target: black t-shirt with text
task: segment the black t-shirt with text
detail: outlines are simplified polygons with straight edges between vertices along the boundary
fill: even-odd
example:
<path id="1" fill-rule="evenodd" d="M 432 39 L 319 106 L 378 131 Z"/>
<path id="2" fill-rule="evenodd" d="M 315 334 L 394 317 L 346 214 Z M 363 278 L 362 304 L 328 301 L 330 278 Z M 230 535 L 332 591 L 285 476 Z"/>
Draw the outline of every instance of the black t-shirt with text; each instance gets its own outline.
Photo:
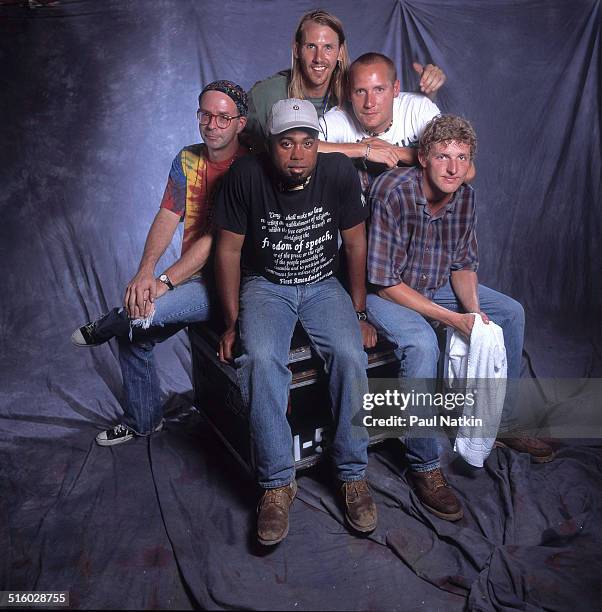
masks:
<path id="1" fill-rule="evenodd" d="M 350 160 L 341 153 L 318 154 L 317 164 L 305 189 L 287 191 L 281 189 L 269 156 L 265 154 L 241 158 L 233 164 L 216 198 L 214 217 L 217 227 L 245 236 L 242 253 L 243 273 L 260 275 L 273 282 L 284 285 L 311 284 L 336 274 L 338 267 L 338 231 L 349 229 L 363 222 L 368 217 L 368 210 L 362 195 L 357 173 Z"/>

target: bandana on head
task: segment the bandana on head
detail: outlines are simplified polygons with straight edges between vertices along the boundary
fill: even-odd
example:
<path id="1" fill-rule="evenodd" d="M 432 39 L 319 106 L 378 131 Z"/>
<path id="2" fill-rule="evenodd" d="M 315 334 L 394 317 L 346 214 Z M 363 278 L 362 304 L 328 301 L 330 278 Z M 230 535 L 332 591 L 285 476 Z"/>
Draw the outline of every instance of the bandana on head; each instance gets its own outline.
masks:
<path id="1" fill-rule="evenodd" d="M 207 85 L 201 92 L 201 97 L 208 91 L 218 91 L 223 93 L 232 99 L 236 106 L 240 115 L 243 116 L 247 116 L 248 112 L 248 100 L 246 92 L 239 85 L 227 80 L 218 80 Z"/>

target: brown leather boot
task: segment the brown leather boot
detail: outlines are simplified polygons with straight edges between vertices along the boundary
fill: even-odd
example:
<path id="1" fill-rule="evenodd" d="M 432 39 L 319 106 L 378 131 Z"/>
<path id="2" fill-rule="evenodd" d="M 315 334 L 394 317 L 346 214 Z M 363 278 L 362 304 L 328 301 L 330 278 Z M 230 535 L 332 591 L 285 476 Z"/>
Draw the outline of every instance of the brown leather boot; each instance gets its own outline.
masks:
<path id="1" fill-rule="evenodd" d="M 287 536 L 289 529 L 289 510 L 297 491 L 297 485 L 294 479 L 290 484 L 285 486 L 271 489 L 266 489 L 258 505 L 257 531 L 257 535 L 259 543 L 266 546 L 274 545 L 280 542 Z"/>
<path id="2" fill-rule="evenodd" d="M 373 531 L 376 527 L 377 523 L 377 510 L 366 479 L 357 481 L 343 482 L 341 489 L 345 508 L 345 517 L 350 526 L 359 532 L 366 533 Z"/>
<path id="3" fill-rule="evenodd" d="M 550 462 L 554 458 L 555 454 L 551 446 L 539 439 L 527 436 L 497 439 L 494 446 L 501 447 L 506 447 L 516 451 L 529 454 L 532 462 L 537 463 L 545 463 Z"/>
<path id="4" fill-rule="evenodd" d="M 425 472 L 411 471 L 411 478 L 414 491 L 424 506 L 432 513 L 436 516 L 444 520 L 455 521 L 463 518 L 463 510 L 458 499 L 446 480 L 440 468 L 436 468 Z"/>

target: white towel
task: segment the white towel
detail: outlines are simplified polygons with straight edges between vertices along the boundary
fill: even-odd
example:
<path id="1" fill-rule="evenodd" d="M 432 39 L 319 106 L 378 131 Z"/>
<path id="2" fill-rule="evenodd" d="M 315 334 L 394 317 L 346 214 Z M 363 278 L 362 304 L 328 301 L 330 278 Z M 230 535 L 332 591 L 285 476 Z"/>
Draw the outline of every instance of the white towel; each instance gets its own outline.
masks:
<path id="1" fill-rule="evenodd" d="M 476 315 L 469 342 L 457 330 L 449 337 L 446 353 L 447 363 L 445 369 L 447 386 L 451 388 L 464 388 L 466 392 L 474 395 L 475 401 L 473 405 L 464 404 L 463 416 L 481 419 L 484 428 L 461 425 L 458 429 L 454 449 L 470 464 L 476 467 L 481 467 L 491 451 L 496 437 L 483 437 L 483 428 L 489 432 L 497 432 L 503 408 L 506 391 L 507 365 L 505 348 L 502 329 L 494 323 L 485 324 L 478 313 L 471 313 Z"/>

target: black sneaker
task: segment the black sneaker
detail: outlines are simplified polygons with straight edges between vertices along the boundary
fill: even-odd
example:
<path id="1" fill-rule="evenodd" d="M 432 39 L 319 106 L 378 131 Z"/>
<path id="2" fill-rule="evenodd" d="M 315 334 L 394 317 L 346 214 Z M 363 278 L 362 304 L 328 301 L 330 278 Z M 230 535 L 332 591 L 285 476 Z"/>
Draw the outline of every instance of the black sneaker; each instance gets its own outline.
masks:
<path id="1" fill-rule="evenodd" d="M 96 439 L 97 444 L 104 446 L 109 446 L 118 444 L 129 441 L 131 439 L 136 435 L 135 432 L 125 425 L 123 424 L 119 424 L 112 428 L 97 434 Z"/>
<path id="2" fill-rule="evenodd" d="M 138 434 L 126 425 L 121 423 L 110 429 L 106 430 L 97 434 L 96 439 L 97 444 L 104 446 L 110 446 L 122 443 L 128 441 Z M 162 431 L 163 426 L 163 422 L 162 420 L 154 430 L 154 432 Z"/>
<path id="3" fill-rule="evenodd" d="M 127 317 L 122 309 L 116 308 L 95 320 L 88 323 L 76 329 L 71 336 L 71 340 L 74 345 L 81 347 L 87 347 L 98 346 L 106 342 L 118 334 L 128 333 L 129 329 L 129 325 Z"/>

